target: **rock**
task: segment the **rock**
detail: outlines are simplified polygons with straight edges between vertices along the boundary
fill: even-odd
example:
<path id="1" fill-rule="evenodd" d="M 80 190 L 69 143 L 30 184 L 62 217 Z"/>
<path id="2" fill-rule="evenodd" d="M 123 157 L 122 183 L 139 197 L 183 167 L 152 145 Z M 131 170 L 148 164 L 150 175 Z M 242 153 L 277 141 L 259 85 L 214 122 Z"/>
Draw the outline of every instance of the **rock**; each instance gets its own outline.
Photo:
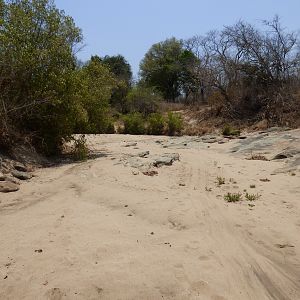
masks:
<path id="1" fill-rule="evenodd" d="M 16 163 L 14 166 L 14 169 L 21 172 L 28 172 L 28 171 L 27 167 L 20 163 Z"/>
<path id="2" fill-rule="evenodd" d="M 1 171 L 0 174 L 0 181 L 5 181 L 5 177 Z"/>
<path id="3" fill-rule="evenodd" d="M 137 146 L 137 143 L 135 142 L 131 142 L 133 143 L 128 143 L 123 146 L 125 147 L 133 147 Z"/>
<path id="4" fill-rule="evenodd" d="M 141 152 L 137 154 L 137 156 L 143 158 L 147 157 L 150 153 L 149 151 L 143 151 L 145 152 Z"/>
<path id="5" fill-rule="evenodd" d="M 7 176 L 5 176 L 5 181 L 14 183 L 15 184 L 20 185 L 20 184 L 19 180 L 13 177 Z"/>
<path id="6" fill-rule="evenodd" d="M 279 153 L 272 158 L 272 160 L 277 160 L 289 158 L 294 157 L 292 156 L 296 155 L 300 153 L 300 150 L 292 149 L 288 149 L 290 150 L 286 150 L 280 153 Z"/>
<path id="7" fill-rule="evenodd" d="M 172 165 L 174 161 L 178 161 L 179 159 L 179 154 L 177 153 L 166 153 L 168 154 L 163 154 L 163 155 L 159 157 L 154 160 L 153 164 L 155 167 L 159 167 L 164 165 L 168 166 Z"/>
<path id="8" fill-rule="evenodd" d="M 15 178 L 17 178 L 21 180 L 28 180 L 32 178 L 32 175 L 28 173 L 15 170 L 14 171 L 13 169 L 12 174 Z"/>
<path id="9" fill-rule="evenodd" d="M 153 170 L 152 171 L 148 170 L 150 171 L 144 171 L 143 173 L 144 175 L 154 177 L 152 176 L 158 175 L 158 172 Z"/>
<path id="10" fill-rule="evenodd" d="M 15 192 L 19 190 L 19 186 L 18 185 L 11 182 L 5 181 L 1 181 L 0 184 L 0 192 L 5 193 Z"/>
<path id="11" fill-rule="evenodd" d="M 210 143 L 208 144 L 215 143 L 216 143 L 223 139 L 222 137 L 218 136 L 210 135 L 206 135 L 208 136 L 203 136 L 202 138 L 202 142 L 205 143 Z"/>
<path id="12" fill-rule="evenodd" d="M 132 174 L 135 176 L 139 175 L 139 171 L 134 170 L 133 169 Z"/>

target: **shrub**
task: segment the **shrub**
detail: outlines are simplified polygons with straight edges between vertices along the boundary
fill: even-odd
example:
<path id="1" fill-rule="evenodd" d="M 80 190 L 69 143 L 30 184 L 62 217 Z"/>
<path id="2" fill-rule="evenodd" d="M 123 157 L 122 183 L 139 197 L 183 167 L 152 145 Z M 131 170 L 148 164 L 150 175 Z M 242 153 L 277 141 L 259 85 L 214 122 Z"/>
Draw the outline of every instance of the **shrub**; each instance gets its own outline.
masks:
<path id="1" fill-rule="evenodd" d="M 225 183 L 225 178 L 221 177 L 217 177 L 217 182 L 219 186 L 226 184 Z"/>
<path id="2" fill-rule="evenodd" d="M 224 200 L 228 202 L 238 202 L 242 200 L 242 194 L 240 193 L 226 193 L 228 194 L 224 195 Z"/>
<path id="3" fill-rule="evenodd" d="M 125 134 L 129 134 L 138 135 L 145 134 L 145 121 L 141 113 L 132 113 L 127 115 L 126 114 L 123 118 L 124 122 L 124 132 Z"/>
<path id="4" fill-rule="evenodd" d="M 246 200 L 251 201 L 253 201 L 258 200 L 261 196 L 262 195 L 256 194 L 252 194 L 246 193 L 245 196 Z"/>
<path id="5" fill-rule="evenodd" d="M 240 131 L 236 129 L 229 125 L 226 125 L 223 129 L 222 134 L 226 136 L 238 136 L 240 135 Z"/>
<path id="6" fill-rule="evenodd" d="M 165 124 L 165 120 L 162 114 L 158 113 L 154 113 L 150 115 L 148 119 L 148 133 L 152 135 L 162 135 L 164 132 Z"/>
<path id="7" fill-rule="evenodd" d="M 138 112 L 144 115 L 144 116 L 148 116 L 149 114 L 154 113 L 158 110 L 159 103 L 160 103 L 162 99 L 160 95 L 152 89 L 139 86 L 137 86 L 132 89 L 128 94 L 126 100 L 127 106 L 127 110 L 132 113 L 134 112 Z"/>
<path id="8" fill-rule="evenodd" d="M 176 134 L 176 133 L 179 134 L 183 128 L 183 122 L 179 114 L 174 113 L 170 112 L 168 114 L 167 126 L 168 124 L 168 134 L 172 136 Z"/>
<path id="9" fill-rule="evenodd" d="M 73 156 L 75 160 L 82 161 L 87 159 L 88 155 L 88 149 L 86 145 L 86 140 L 85 135 L 81 135 L 79 138 L 74 140 L 74 145 Z"/>

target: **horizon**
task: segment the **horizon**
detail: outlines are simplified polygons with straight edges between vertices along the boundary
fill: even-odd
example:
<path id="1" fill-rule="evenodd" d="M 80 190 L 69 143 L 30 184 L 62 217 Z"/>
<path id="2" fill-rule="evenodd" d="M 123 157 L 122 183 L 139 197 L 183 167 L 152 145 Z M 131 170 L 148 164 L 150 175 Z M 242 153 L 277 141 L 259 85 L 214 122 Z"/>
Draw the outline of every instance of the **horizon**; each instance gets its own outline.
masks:
<path id="1" fill-rule="evenodd" d="M 243 20 L 259 27 L 262 20 L 269 20 L 278 15 L 284 28 L 290 31 L 298 31 L 300 28 L 297 14 L 300 9 L 300 1 L 292 0 L 283 2 L 275 0 L 267 0 L 262 3 L 257 0 L 245 3 L 235 0 L 225 2 L 216 0 L 208 3 L 200 3 L 196 0 L 191 0 L 182 8 L 181 0 L 166 0 L 163 4 L 156 0 L 142 4 L 137 0 L 123 2 L 119 0 L 99 2 L 97 0 L 77 1 L 75 5 L 65 0 L 55 0 L 56 6 L 74 19 L 76 25 L 82 29 L 84 38 L 84 47 L 77 55 L 80 60 L 87 61 L 92 55 L 109 56 L 121 54 L 130 63 L 134 76 L 138 77 L 139 65 L 145 54 L 153 44 L 172 37 L 179 39 L 186 39 L 196 35 L 204 35 L 211 30 L 220 30 L 225 26 L 232 25 L 238 21 Z M 207 11 L 213 14 L 202 13 Z"/>

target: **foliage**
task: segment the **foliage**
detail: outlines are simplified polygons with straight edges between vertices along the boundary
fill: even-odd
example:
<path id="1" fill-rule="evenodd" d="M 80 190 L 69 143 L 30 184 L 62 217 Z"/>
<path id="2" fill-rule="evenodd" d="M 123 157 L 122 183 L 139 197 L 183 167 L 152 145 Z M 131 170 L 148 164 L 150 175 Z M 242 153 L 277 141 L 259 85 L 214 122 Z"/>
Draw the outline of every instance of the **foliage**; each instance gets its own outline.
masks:
<path id="1" fill-rule="evenodd" d="M 169 112 L 168 115 L 167 123 L 168 129 L 168 134 L 172 136 L 176 134 L 180 134 L 180 133 L 183 128 L 183 122 L 179 114 L 171 112 Z"/>
<path id="2" fill-rule="evenodd" d="M 65 15 L 63 11 L 59 11 L 51 0 L 38 0 L 34 1 L 26 0 L 1 2 L 0 51 L 0 130 L 12 136 L 13 132 L 23 130 L 33 132 L 34 139 L 43 149 L 49 153 L 56 151 L 64 139 L 70 138 L 75 121 L 75 116 L 78 108 L 72 95 L 74 79 L 74 70 L 76 62 L 75 53 L 82 39 L 81 30 L 75 26 L 72 18 Z"/>
<path id="3" fill-rule="evenodd" d="M 229 193 L 229 192 L 225 195 L 224 196 L 224 200 L 227 202 L 238 202 L 242 200 L 242 194 L 240 193 Z"/>
<path id="4" fill-rule="evenodd" d="M 124 124 L 124 132 L 125 134 L 140 135 L 144 134 L 146 132 L 145 125 L 145 121 L 141 113 L 136 112 L 124 116 L 123 118 Z"/>
<path id="5" fill-rule="evenodd" d="M 148 120 L 148 133 L 152 135 L 160 135 L 164 134 L 165 124 L 166 123 L 165 119 L 163 115 L 159 113 L 152 113 L 154 114 L 150 114 Z"/>
<path id="6" fill-rule="evenodd" d="M 82 135 L 79 138 L 75 139 L 74 138 L 74 143 L 73 156 L 75 160 L 82 161 L 87 159 L 88 155 L 88 149 L 86 145 L 86 139 L 84 135 Z"/>
<path id="7" fill-rule="evenodd" d="M 9 143 L 13 143 L 14 136 L 30 135 L 33 143 L 41 150 L 47 154 L 57 153 L 64 142 L 69 141 L 74 132 L 85 133 L 105 132 L 113 128 L 108 116 L 109 102 L 113 88 L 117 87 L 117 82 L 106 66 L 96 59 L 93 59 L 81 67 L 77 66 L 76 54 L 82 41 L 81 30 L 75 26 L 73 19 L 56 8 L 53 0 L 14 0 L 5 2 L 1 1 L 0 22 L 0 130 L 0 143 L 5 144 L 9 139 Z"/>
<path id="8" fill-rule="evenodd" d="M 261 196 L 262 195 L 256 194 L 250 194 L 246 192 L 245 196 L 246 200 L 251 201 L 253 201 L 258 200 Z"/>
<path id="9" fill-rule="evenodd" d="M 104 65 L 107 66 L 116 79 L 117 83 L 116 87 L 113 89 L 110 101 L 111 105 L 121 112 L 125 114 L 127 109 L 126 104 L 126 99 L 127 95 L 131 88 L 132 82 L 132 73 L 130 64 L 126 60 L 121 54 L 116 56 L 106 56 L 101 60 Z"/>
<path id="10" fill-rule="evenodd" d="M 159 104 L 162 100 L 160 95 L 151 88 L 149 88 L 141 86 L 136 86 L 131 89 L 126 99 L 127 111 L 131 112 L 138 112 L 146 116 L 157 111 Z"/>
<path id="11" fill-rule="evenodd" d="M 240 135 L 240 131 L 236 129 L 229 125 L 226 125 L 223 129 L 222 134 L 225 136 L 238 136 Z"/>
<path id="12" fill-rule="evenodd" d="M 173 38 L 172 38 L 153 45 L 146 54 L 140 65 L 142 82 L 147 86 L 156 88 L 163 96 L 165 100 L 170 100 L 174 101 L 180 95 L 182 90 L 188 91 L 188 85 L 192 82 L 191 78 L 192 76 L 188 68 L 189 64 L 197 58 L 194 55 L 191 51 L 184 49 L 183 42 Z"/>
<path id="13" fill-rule="evenodd" d="M 225 184 L 225 178 L 223 177 L 218 176 L 217 178 L 217 182 L 219 186 L 220 186 Z"/>
<path id="14" fill-rule="evenodd" d="M 80 69 L 78 71 L 77 94 L 78 100 L 82 111 L 85 117 L 78 120 L 76 131 L 79 133 L 111 133 L 112 129 L 112 121 L 109 115 L 109 101 L 113 89 L 116 85 L 116 81 L 107 67 L 103 65 L 101 61 L 93 58 Z"/>

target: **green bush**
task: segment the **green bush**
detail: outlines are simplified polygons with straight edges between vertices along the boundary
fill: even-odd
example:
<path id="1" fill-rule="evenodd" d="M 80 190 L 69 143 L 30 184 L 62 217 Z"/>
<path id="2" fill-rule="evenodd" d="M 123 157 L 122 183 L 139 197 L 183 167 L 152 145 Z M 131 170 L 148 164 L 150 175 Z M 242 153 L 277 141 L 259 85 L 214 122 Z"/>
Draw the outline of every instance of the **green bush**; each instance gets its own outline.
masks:
<path id="1" fill-rule="evenodd" d="M 132 113 L 127 115 L 126 114 L 123 118 L 124 124 L 124 132 L 125 134 L 140 135 L 145 134 L 146 130 L 145 129 L 145 121 L 141 113 Z"/>
<path id="2" fill-rule="evenodd" d="M 158 113 L 154 113 L 150 115 L 148 119 L 148 134 L 153 135 L 160 135 L 164 134 L 165 123 L 165 119 L 162 114 Z"/>
<path id="3" fill-rule="evenodd" d="M 142 114 L 144 115 L 142 116 L 148 116 L 149 114 L 157 112 L 159 104 L 162 99 L 160 95 L 152 89 L 139 86 L 136 86 L 129 92 L 126 99 L 127 111 L 132 113 L 134 112 L 138 112 Z"/>
<path id="4" fill-rule="evenodd" d="M 180 134 L 180 133 L 183 128 L 183 122 L 179 114 L 174 113 L 170 112 L 168 114 L 167 124 L 168 126 L 168 134 L 172 136 L 176 134 Z"/>
<path id="5" fill-rule="evenodd" d="M 236 129 L 229 125 L 225 125 L 225 127 L 223 129 L 222 134 L 225 136 L 238 136 L 240 135 L 240 131 Z"/>

